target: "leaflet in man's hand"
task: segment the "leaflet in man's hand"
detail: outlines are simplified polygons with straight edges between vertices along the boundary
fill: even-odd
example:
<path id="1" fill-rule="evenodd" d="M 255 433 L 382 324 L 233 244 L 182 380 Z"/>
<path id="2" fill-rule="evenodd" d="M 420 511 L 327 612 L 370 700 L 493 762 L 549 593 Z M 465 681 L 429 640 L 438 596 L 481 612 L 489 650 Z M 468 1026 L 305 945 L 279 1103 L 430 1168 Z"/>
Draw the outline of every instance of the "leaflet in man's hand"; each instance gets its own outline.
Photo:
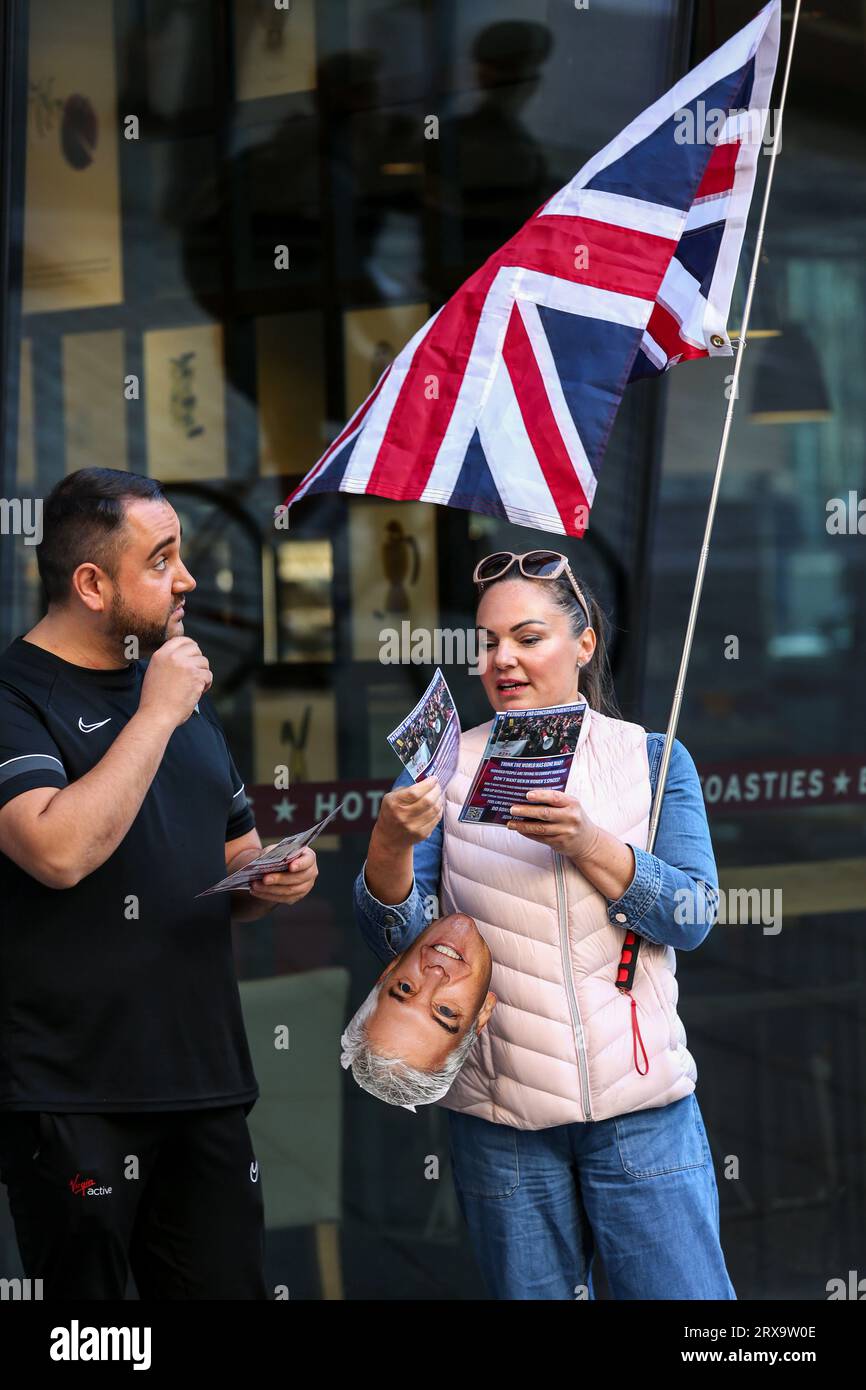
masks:
<path id="1" fill-rule="evenodd" d="M 321 834 L 323 830 L 339 813 L 345 803 L 341 802 L 335 809 L 311 828 L 282 839 L 244 866 L 209 888 L 195 895 L 197 897 L 225 891 L 248 890 L 250 883 L 261 879 L 268 874 L 281 871 Z"/>
<path id="2" fill-rule="evenodd" d="M 585 701 L 539 709 L 523 709 L 499 712 L 495 715 L 482 758 L 459 816 L 459 821 L 503 824 L 514 818 L 510 813 L 511 804 L 526 801 L 525 793 L 531 786 L 565 791 L 587 705 Z"/>
<path id="3" fill-rule="evenodd" d="M 433 677 L 423 695 L 408 716 L 387 736 L 388 741 L 416 783 L 434 773 L 443 789 L 456 771 L 461 731 L 459 717 L 448 687 L 440 668 L 437 667 Z"/>

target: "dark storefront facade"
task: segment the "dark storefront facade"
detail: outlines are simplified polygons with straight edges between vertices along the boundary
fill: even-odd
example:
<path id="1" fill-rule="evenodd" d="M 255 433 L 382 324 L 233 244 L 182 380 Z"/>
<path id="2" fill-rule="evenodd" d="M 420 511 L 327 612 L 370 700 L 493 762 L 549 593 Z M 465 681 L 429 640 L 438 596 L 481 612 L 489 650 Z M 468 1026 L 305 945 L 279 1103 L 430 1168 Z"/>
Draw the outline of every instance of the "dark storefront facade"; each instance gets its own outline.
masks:
<path id="1" fill-rule="evenodd" d="M 320 882 L 300 908 L 234 931 L 238 975 L 263 1098 L 250 1117 L 265 1175 L 269 1282 L 296 1298 L 473 1299 L 483 1296 L 449 1178 L 445 1113 L 437 1106 L 413 1117 L 371 1100 L 338 1067 L 338 1033 L 379 972 L 352 922 L 351 896 L 378 798 L 399 770 L 385 738 L 427 686 L 432 667 L 379 661 L 382 617 L 431 630 L 471 627 L 474 562 L 493 549 L 561 548 L 608 609 L 618 699 L 625 717 L 662 731 L 667 723 L 726 400 L 726 359 L 684 365 L 662 380 L 629 387 L 615 427 L 585 540 L 558 538 L 454 509 L 333 494 L 302 501 L 281 530 L 273 514 L 410 336 L 471 272 L 625 123 L 752 16 L 757 4 L 669 0 L 472 4 L 448 0 L 295 0 L 288 12 L 254 0 L 5 0 L 3 163 L 3 499 L 41 499 L 66 472 L 95 463 L 160 477 L 184 524 L 184 560 L 198 582 L 186 628 L 210 657 L 217 705 L 265 840 L 307 823 L 349 792 L 357 827 L 319 841 Z M 725 901 L 750 890 L 779 912 L 774 923 L 720 922 L 697 953 L 679 956 L 680 1003 L 719 1183 L 723 1245 L 740 1298 L 826 1299 L 828 1281 L 864 1266 L 864 1151 L 866 1147 L 866 952 L 866 734 L 863 723 L 865 526 L 855 504 L 866 492 L 866 166 L 862 102 L 866 33 L 854 6 L 832 0 L 803 19 L 740 394 L 678 733 L 701 771 Z M 34 547 L 10 525 L 0 539 L 2 646 L 42 615 Z M 490 716 L 478 680 L 442 659 L 465 729 Z M 276 1073 L 264 1023 L 276 997 L 292 1023 L 292 1064 Z M 0 1198 L 0 1276 L 21 1270 L 4 1198 Z M 842 535 L 827 524 L 834 497 L 854 520 Z M 289 766 L 291 795 L 273 789 L 276 766 Z M 735 331 L 745 292 L 742 271 L 729 327 Z"/>

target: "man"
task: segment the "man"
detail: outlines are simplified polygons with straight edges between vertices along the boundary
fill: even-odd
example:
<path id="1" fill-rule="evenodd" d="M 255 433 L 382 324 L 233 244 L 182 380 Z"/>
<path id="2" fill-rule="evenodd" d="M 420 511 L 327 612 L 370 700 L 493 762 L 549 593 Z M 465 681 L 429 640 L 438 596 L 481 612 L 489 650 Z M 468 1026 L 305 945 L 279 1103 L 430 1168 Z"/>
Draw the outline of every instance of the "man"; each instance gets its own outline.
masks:
<path id="1" fill-rule="evenodd" d="M 308 894 L 318 873 L 312 849 L 247 893 L 195 896 L 261 850 L 253 816 L 209 696 L 212 675 L 205 655 L 184 632 L 185 599 L 196 583 L 182 562 L 179 519 L 154 479 L 96 467 L 70 474 L 46 498 L 38 563 L 47 602 L 46 616 L 0 655 L 0 1161 L 26 1275 L 42 1279 L 45 1298 L 123 1299 L 130 1267 L 141 1298 L 264 1298 L 262 1186 L 245 1119 L 259 1094 L 247 1045 L 232 957 L 230 914 L 250 921 Z"/>
<path id="2" fill-rule="evenodd" d="M 492 971 L 491 952 L 472 918 L 458 913 L 431 923 L 380 975 L 372 991 L 348 1024 L 342 1039 L 342 1064 L 363 1088 L 380 1099 L 414 1111 L 415 1105 L 436 1102 L 450 1089 L 479 1033 L 486 1025 L 496 1003 L 496 996 L 488 990 Z"/>

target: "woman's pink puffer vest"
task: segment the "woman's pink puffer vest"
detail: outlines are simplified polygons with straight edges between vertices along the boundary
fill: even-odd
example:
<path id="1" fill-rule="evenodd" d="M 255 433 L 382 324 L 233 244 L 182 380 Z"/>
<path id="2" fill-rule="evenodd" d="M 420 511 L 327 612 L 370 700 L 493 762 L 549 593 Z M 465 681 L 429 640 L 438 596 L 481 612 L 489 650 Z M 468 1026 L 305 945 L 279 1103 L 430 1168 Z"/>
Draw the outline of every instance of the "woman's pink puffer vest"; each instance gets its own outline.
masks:
<path id="1" fill-rule="evenodd" d="M 491 986 L 499 1001 L 441 1105 L 521 1129 L 533 1130 L 571 1122 L 595 1120 L 676 1101 L 694 1090 L 697 1072 L 677 1010 L 676 956 L 672 948 L 642 940 L 633 989 L 640 1035 L 636 1062 L 630 997 L 614 986 L 628 921 L 614 926 L 608 919 L 608 901 L 565 856 L 501 826 L 460 823 L 457 817 L 481 758 L 492 720 L 462 733 L 457 771 L 446 788 L 440 902 L 442 916 L 457 911 L 473 916 L 494 957 Z M 636 724 L 611 718 L 588 707 L 566 789 L 600 827 L 639 847 L 646 847 L 651 798 L 645 729 Z"/>

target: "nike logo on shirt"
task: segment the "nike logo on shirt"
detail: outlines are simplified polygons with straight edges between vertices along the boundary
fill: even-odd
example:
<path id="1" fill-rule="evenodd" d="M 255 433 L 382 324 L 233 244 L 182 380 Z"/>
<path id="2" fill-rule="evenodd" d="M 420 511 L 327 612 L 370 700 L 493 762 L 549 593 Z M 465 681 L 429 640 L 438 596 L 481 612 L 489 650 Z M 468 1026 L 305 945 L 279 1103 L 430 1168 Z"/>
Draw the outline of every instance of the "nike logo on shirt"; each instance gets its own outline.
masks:
<path id="1" fill-rule="evenodd" d="M 111 717 L 101 721 L 90 724 L 85 724 L 82 717 L 79 715 L 78 727 L 83 732 L 91 732 L 103 726 L 111 721 Z"/>

